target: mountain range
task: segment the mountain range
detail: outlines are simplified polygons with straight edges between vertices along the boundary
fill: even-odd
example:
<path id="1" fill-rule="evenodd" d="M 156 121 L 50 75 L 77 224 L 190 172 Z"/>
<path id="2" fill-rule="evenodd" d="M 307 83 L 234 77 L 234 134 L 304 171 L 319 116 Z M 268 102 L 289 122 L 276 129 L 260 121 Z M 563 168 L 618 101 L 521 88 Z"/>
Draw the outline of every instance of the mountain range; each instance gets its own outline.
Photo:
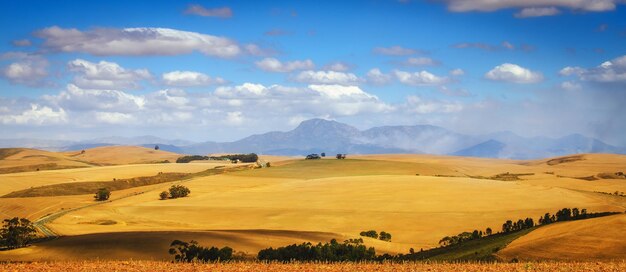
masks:
<path id="1" fill-rule="evenodd" d="M 321 119 L 312 119 L 301 122 L 294 130 L 284 132 L 276 131 L 253 135 L 234 142 L 206 142 L 198 143 L 182 140 L 169 140 L 151 136 L 131 137 L 112 137 L 100 138 L 87 141 L 63 141 L 32 139 L 0 139 L 0 147 L 25 147 L 52 150 L 76 150 L 109 145 L 135 145 L 149 147 L 159 145 L 160 149 L 185 154 L 234 153 L 252 153 L 275 155 L 302 155 L 325 152 L 329 154 L 341 153 L 356 154 L 407 153 L 417 153 L 464 156 L 494 158 L 531 159 L 551 157 L 579 153 L 609 153 L 626 154 L 626 148 L 610 145 L 599 140 L 578 134 L 574 134 L 559 138 L 537 137 L 523 137 L 510 132 L 501 132 L 483 135 L 466 135 L 440 127 L 428 125 L 402 126 L 384 126 L 361 130 L 343 123 Z"/>

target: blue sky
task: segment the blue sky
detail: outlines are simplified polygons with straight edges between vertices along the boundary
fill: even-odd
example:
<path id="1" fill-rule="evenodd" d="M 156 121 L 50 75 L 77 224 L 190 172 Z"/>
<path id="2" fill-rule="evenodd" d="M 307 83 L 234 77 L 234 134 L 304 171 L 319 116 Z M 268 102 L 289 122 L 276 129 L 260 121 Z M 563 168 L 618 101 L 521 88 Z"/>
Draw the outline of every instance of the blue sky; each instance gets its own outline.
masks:
<path id="1" fill-rule="evenodd" d="M 622 2 L 617 0 L 585 0 L 489 1 L 485 0 L 391 1 L 194 1 L 113 1 L 101 2 L 1 1 L 0 14 L 0 92 L 0 138 L 25 138 L 84 139 L 103 136 L 124 136 L 151 135 L 192 140 L 233 140 L 254 133 L 294 128 L 301 120 L 318 117 L 343 121 L 361 128 L 382 125 L 433 124 L 468 134 L 482 134 L 508 130 L 524 136 L 558 137 L 578 132 L 618 145 L 626 145 L 626 111 L 622 105 L 626 98 L 626 16 Z"/>

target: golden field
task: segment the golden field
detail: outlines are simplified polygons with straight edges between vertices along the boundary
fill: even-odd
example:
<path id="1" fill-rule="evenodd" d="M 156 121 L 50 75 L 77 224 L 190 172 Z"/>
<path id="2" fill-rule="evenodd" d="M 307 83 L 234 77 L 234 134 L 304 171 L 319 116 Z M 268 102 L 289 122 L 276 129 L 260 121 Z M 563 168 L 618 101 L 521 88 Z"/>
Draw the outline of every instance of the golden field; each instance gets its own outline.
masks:
<path id="1" fill-rule="evenodd" d="M 365 243 L 376 248 L 377 253 L 407 253 L 410 248 L 434 248 L 442 237 L 476 229 L 483 230 L 489 226 L 497 232 L 504 221 L 528 217 L 537 218 L 547 212 L 553 213 L 564 207 L 586 208 L 591 212 L 626 211 L 626 198 L 596 192 L 626 192 L 626 178 L 585 180 L 581 178 L 626 170 L 626 155 L 588 154 L 542 160 L 522 161 L 423 155 L 354 155 L 345 160 L 325 159 L 312 161 L 276 156 L 261 156 L 262 160 L 273 162 L 270 168 L 252 169 L 128 189 L 112 192 L 111 201 L 94 206 L 93 195 L 14 198 L 0 198 L 0 216 L 23 216 L 35 220 L 47 214 L 78 207 L 45 225 L 63 237 L 20 249 L 0 252 L 0 260 L 46 261 L 61 260 L 171 260 L 167 253 L 168 244 L 175 239 L 199 241 L 202 245 L 229 246 L 249 256 L 254 256 L 260 249 L 307 241 L 316 242 L 357 238 L 360 231 L 372 229 L 392 233 L 392 243 L 366 238 Z M 83 168 L 0 174 L 0 195 L 36 186 L 66 183 L 75 183 L 154 175 L 160 172 L 196 173 L 208 169 L 234 165 L 203 162 L 183 164 L 153 163 L 167 158 L 160 152 L 150 154 L 150 149 L 131 147 L 103 147 L 96 150 L 88 149 L 85 154 L 102 153 L 79 159 L 93 164 Z M 571 243 L 578 234 L 568 231 L 573 229 L 584 231 L 580 243 L 597 245 L 570 255 L 564 254 L 549 259 L 582 260 L 610 260 L 626 255 L 625 243 L 608 237 L 624 237 L 624 216 L 618 216 L 562 223 L 539 228 L 499 252 L 501 259 L 536 259 L 541 254 L 536 247 L 538 240 L 557 256 L 560 236 Z M 175 183 L 185 184 L 192 194 L 182 199 L 158 200 L 158 193 Z M 597 251 L 607 251 L 606 255 L 596 255 Z"/>
<path id="2" fill-rule="evenodd" d="M 482 272 L 499 271 L 525 272 L 530 271 L 588 271 L 617 272 L 626 270 L 626 262 L 604 262 L 600 263 L 590 262 L 555 262 L 533 263 L 399 263 L 292 263 L 288 264 L 274 263 L 241 262 L 227 263 L 199 264 L 140 261 L 125 261 L 109 262 L 92 261 L 88 262 L 65 262 L 43 263 L 18 263 L 0 264 L 0 271 L 99 271 L 105 270 L 112 271 L 262 271 L 273 272 L 296 271 L 326 271 L 330 272 L 347 271 L 379 271 L 383 272 L 426 271 L 438 272 L 453 271 L 478 271 Z"/>

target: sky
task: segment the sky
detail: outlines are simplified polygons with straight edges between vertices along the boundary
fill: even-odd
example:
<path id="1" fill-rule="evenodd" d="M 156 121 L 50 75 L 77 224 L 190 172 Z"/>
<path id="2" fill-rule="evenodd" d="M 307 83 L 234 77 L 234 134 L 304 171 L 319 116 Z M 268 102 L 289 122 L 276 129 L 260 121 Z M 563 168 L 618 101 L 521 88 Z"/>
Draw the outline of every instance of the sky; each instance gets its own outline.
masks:
<path id="1" fill-rule="evenodd" d="M 294 129 L 303 119 L 322 118 L 346 123 L 361 129 L 377 126 L 431 124 L 474 136 L 507 130 L 526 137 L 560 137 L 575 133 L 597 138 L 610 144 L 626 146 L 626 2 L 619 0 L 480 0 L 276 1 L 3 1 L 0 12 L 0 138 L 26 138 L 80 140 L 102 137 L 152 135 L 164 138 L 197 141 L 232 141 L 253 134 Z"/>

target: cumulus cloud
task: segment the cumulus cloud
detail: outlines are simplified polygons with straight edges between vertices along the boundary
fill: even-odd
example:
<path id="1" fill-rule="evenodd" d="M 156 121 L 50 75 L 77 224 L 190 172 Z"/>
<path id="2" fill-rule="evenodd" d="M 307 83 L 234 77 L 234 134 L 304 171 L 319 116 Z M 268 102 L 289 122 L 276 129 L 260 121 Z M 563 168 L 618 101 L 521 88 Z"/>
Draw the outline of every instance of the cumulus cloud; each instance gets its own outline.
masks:
<path id="1" fill-rule="evenodd" d="M 282 73 L 295 71 L 296 70 L 304 70 L 313 69 L 315 66 L 312 60 L 309 59 L 305 60 L 299 60 L 282 62 L 277 59 L 273 58 L 266 58 L 262 60 L 254 63 L 259 68 L 265 71 L 272 72 L 278 72 Z"/>
<path id="2" fill-rule="evenodd" d="M 66 109 L 70 109 L 73 111 L 91 111 L 95 110 L 100 111 L 119 112 L 126 113 L 139 111 L 144 108 L 146 101 L 143 96 L 132 95 L 122 91 L 115 90 L 83 89 L 73 84 L 69 84 L 65 90 L 56 95 L 50 95 L 44 96 L 45 100 Z"/>
<path id="3" fill-rule="evenodd" d="M 447 4 L 449 10 L 456 12 L 483 11 L 484 12 L 494 11 L 502 9 L 517 8 L 550 7 L 558 7 L 567 8 L 575 10 L 588 11 L 593 11 L 597 12 L 614 10 L 617 3 L 622 2 L 619 0 L 505 0 L 501 1 L 485 0 L 444 0 Z"/>
<path id="4" fill-rule="evenodd" d="M 20 125 L 47 125 L 63 123 L 67 122 L 67 115 L 65 111 L 61 108 L 55 110 L 47 106 L 43 106 L 38 104 L 30 104 L 30 108 L 24 110 L 18 113 L 10 114 L 0 114 L 0 123 L 7 125 L 11 124 Z"/>
<path id="5" fill-rule="evenodd" d="M 379 68 L 373 68 L 368 71 L 366 75 L 366 81 L 371 84 L 378 85 L 383 85 L 389 83 L 391 80 L 391 76 L 382 72 Z"/>
<path id="6" fill-rule="evenodd" d="M 183 12 L 186 14 L 196 15 L 206 17 L 231 18 L 234 15 L 230 7 L 212 8 L 206 8 L 200 5 L 189 5 L 187 9 Z"/>
<path id="7" fill-rule="evenodd" d="M 396 70 L 392 73 L 396 76 L 395 77 L 399 82 L 407 85 L 416 86 L 439 85 L 447 82 L 449 80 L 446 78 L 437 76 L 427 71 L 413 72 L 415 73 L 397 70 Z"/>
<path id="8" fill-rule="evenodd" d="M 351 73 L 338 72 L 334 71 L 313 71 L 309 70 L 307 71 L 303 71 L 296 75 L 292 80 L 299 82 L 315 84 L 329 84 L 350 85 L 354 85 L 359 83 L 359 78 L 355 75 Z"/>
<path id="9" fill-rule="evenodd" d="M 560 13 L 560 10 L 554 7 L 531 7 L 527 8 L 524 8 L 518 12 L 513 15 L 517 18 L 523 18 L 536 17 L 551 16 L 556 15 Z"/>
<path id="10" fill-rule="evenodd" d="M 206 86 L 214 84 L 221 85 L 219 84 L 224 84 L 227 82 L 225 80 L 219 77 L 213 78 L 205 74 L 197 72 L 189 71 L 173 71 L 166 73 L 162 74 L 162 80 L 165 85 L 172 86 L 185 87 L 202 86 Z"/>
<path id="11" fill-rule="evenodd" d="M 380 47 L 374 48 L 373 52 L 377 54 L 384 55 L 396 56 L 400 56 L 411 55 L 417 53 L 418 51 L 414 49 L 406 48 L 399 46 L 393 46 L 389 47 Z"/>
<path id="12" fill-rule="evenodd" d="M 575 75 L 581 80 L 607 83 L 616 82 L 626 82 L 626 55 L 604 62 L 594 68 L 570 67 L 564 67 L 559 73 L 564 76 L 570 76 Z"/>
<path id="13" fill-rule="evenodd" d="M 120 55 L 129 56 L 158 55 L 173 55 L 188 54 L 196 51 L 211 56 L 222 58 L 231 58 L 242 54 L 242 49 L 236 42 L 227 38 L 198 33 L 166 28 L 125 28 L 121 29 L 111 28 L 100 28 L 83 31 L 74 28 L 68 29 L 53 26 L 36 31 L 36 36 L 44 40 L 43 47 L 48 50 L 62 52 L 74 52 L 87 53 L 100 56 Z"/>
<path id="14" fill-rule="evenodd" d="M 140 80 L 149 79 L 152 77 L 148 70 L 146 69 L 129 70 L 122 67 L 116 63 L 104 61 L 96 63 L 80 59 L 76 59 L 68 63 L 68 70 L 77 74 L 73 79 L 73 84 L 81 88 L 96 89 L 132 89 L 140 87 L 138 83 Z"/>
<path id="15" fill-rule="evenodd" d="M 14 61 L 1 69 L 1 76 L 14 84 L 21 84 L 33 87 L 45 85 L 45 80 L 48 75 L 48 70 L 49 62 L 44 58 L 38 55 L 34 55 L 18 52 L 4 53 L 0 59 L 6 59 Z"/>
<path id="16" fill-rule="evenodd" d="M 485 78 L 495 81 L 502 81 L 506 82 L 527 84 L 528 83 L 535 83 L 539 82 L 543 80 L 543 75 L 539 72 L 532 71 L 528 69 L 515 64 L 508 63 L 504 63 L 495 67 L 489 71 L 485 74 Z"/>

